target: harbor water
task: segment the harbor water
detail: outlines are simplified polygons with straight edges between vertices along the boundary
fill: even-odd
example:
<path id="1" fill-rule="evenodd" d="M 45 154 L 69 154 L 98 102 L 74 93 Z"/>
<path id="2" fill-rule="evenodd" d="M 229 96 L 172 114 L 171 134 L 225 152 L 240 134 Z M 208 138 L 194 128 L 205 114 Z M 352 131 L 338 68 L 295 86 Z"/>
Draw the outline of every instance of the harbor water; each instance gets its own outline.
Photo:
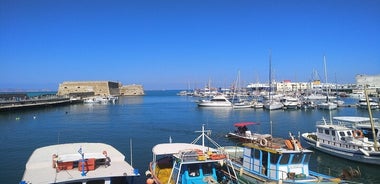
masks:
<path id="1" fill-rule="evenodd" d="M 126 156 L 126 160 L 139 170 L 141 176 L 137 178 L 136 183 L 145 183 L 145 173 L 152 158 L 151 148 L 156 144 L 166 142 L 170 139 L 174 142 L 191 142 L 200 134 L 195 132 L 200 129 L 203 123 L 207 129 L 212 130 L 211 137 L 224 147 L 237 144 L 224 136 L 229 132 L 234 130 L 233 123 L 251 121 L 261 123 L 250 127 L 251 131 L 262 133 L 272 133 L 274 137 L 280 137 L 287 138 L 290 132 L 294 134 L 315 131 L 315 123 L 323 118 L 328 119 L 332 116 L 368 116 L 368 111 L 354 107 L 342 107 L 329 113 L 329 111 L 316 109 L 310 110 L 286 110 L 268 111 L 261 109 L 204 108 L 197 107 L 197 98 L 185 96 L 177 96 L 177 91 L 147 91 L 145 96 L 120 97 L 118 102 L 114 104 L 77 104 L 54 107 L 45 107 L 27 110 L 0 113 L 0 143 L 1 147 L 0 156 L 3 167 L 0 172 L 0 183 L 18 183 L 22 178 L 26 162 L 31 154 L 36 148 L 59 143 L 84 142 L 103 142 L 114 146 Z M 364 183 L 380 183 L 379 166 L 363 164 L 345 160 L 315 151 L 311 160 L 311 169 L 326 174 L 337 176 L 346 168 L 360 169 L 362 176 L 353 181 Z M 345 98 L 346 104 L 354 104 L 358 100 Z M 380 118 L 380 110 L 373 110 L 373 117 Z"/>

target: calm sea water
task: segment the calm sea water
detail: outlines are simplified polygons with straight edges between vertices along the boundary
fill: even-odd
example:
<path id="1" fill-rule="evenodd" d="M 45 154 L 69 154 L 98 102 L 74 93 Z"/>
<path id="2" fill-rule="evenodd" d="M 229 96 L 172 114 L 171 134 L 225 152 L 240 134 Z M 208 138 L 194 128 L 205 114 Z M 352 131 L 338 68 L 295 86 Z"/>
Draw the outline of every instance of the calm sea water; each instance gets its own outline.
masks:
<path id="1" fill-rule="evenodd" d="M 137 181 L 141 183 L 145 183 L 144 171 L 147 170 L 149 162 L 152 158 L 151 149 L 156 144 L 169 141 L 169 137 L 175 142 L 190 142 L 199 135 L 196 131 L 201 129 L 202 124 L 206 124 L 206 129 L 212 130 L 211 137 L 223 146 L 237 144 L 224 137 L 228 132 L 234 130 L 233 124 L 236 122 L 249 121 L 259 122 L 261 124 L 250 128 L 261 133 L 270 133 L 271 128 L 270 123 L 271 121 L 273 135 L 277 137 L 287 137 L 289 132 L 293 133 L 314 131 L 315 122 L 323 117 L 330 118 L 328 111 L 317 110 L 264 111 L 266 110 L 242 109 L 198 108 L 195 102 L 196 98 L 190 97 L 176 96 L 177 91 L 147 91 L 146 96 L 136 97 L 122 97 L 117 104 L 102 105 L 98 104 L 79 104 L 56 107 L 49 107 L 39 109 L 0 113 L 0 156 L 3 167 L 0 172 L 0 183 L 17 183 L 21 180 L 27 160 L 34 149 L 52 144 L 76 142 L 104 142 L 112 145 L 125 154 L 126 160 L 139 170 L 142 175 Z M 311 169 L 336 176 L 340 174 L 343 168 L 359 168 L 363 176 L 355 181 L 366 183 L 378 183 L 380 179 L 379 172 L 380 167 L 351 162 L 316 151 L 312 156 Z M 332 111 L 332 116 L 368 116 L 368 112 L 351 107 L 347 107 Z M 357 102 L 353 99 L 345 99 L 349 105 Z M 380 111 L 373 111 L 374 117 L 380 117 Z"/>

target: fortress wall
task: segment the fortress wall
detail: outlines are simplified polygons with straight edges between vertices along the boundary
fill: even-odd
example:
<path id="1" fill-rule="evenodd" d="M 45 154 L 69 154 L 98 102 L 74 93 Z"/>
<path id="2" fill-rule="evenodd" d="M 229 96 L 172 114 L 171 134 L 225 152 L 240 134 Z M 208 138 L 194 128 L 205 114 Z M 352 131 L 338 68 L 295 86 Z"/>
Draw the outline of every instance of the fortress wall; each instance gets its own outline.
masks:
<path id="1" fill-rule="evenodd" d="M 102 96 L 106 96 L 113 95 L 118 96 L 119 94 L 119 83 L 107 81 L 84 81 L 80 82 L 64 82 L 59 85 L 59 87 L 57 95 L 62 96 L 66 95 L 81 94 L 90 94 Z"/>
<path id="2" fill-rule="evenodd" d="M 142 85 L 138 85 L 134 84 L 133 85 L 129 85 L 123 86 L 120 88 L 120 95 L 125 96 L 135 96 L 144 95 L 144 90 Z"/>
<path id="3" fill-rule="evenodd" d="M 144 91 L 142 85 L 134 85 L 136 84 L 130 85 L 122 86 L 122 84 L 117 82 L 105 81 L 81 81 L 77 82 L 64 82 L 59 85 L 57 96 L 63 96 L 67 95 L 72 96 L 108 96 L 110 95 L 115 96 L 126 95 L 124 96 L 144 95 Z"/>

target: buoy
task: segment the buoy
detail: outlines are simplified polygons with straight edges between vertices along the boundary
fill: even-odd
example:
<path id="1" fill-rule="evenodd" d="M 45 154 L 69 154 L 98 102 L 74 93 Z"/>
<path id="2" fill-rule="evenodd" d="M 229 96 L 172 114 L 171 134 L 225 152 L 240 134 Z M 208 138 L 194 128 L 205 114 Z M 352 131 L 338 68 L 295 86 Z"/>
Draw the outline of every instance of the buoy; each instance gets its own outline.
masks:
<path id="1" fill-rule="evenodd" d="M 355 130 L 353 133 L 353 137 L 356 138 L 363 138 L 364 136 L 362 131 L 360 130 Z"/>
<path id="2" fill-rule="evenodd" d="M 260 139 L 259 142 L 260 145 L 264 147 L 266 147 L 268 145 L 268 141 L 265 139 Z"/>

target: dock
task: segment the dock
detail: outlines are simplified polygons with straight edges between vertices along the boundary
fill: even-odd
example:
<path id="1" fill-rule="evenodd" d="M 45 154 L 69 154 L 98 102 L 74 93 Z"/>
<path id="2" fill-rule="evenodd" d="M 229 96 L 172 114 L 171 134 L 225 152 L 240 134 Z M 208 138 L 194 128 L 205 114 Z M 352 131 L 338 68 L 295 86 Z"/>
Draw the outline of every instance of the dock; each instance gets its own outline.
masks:
<path id="1" fill-rule="evenodd" d="M 57 97 L 52 97 L 40 99 L 17 100 L 12 100 L 0 101 L 0 112 L 5 111 L 17 110 L 24 109 L 28 109 L 40 107 L 49 106 L 54 106 L 70 104 L 78 103 L 82 103 L 84 101 L 83 100 L 68 98 L 70 97 L 61 97 L 55 96 Z"/>

